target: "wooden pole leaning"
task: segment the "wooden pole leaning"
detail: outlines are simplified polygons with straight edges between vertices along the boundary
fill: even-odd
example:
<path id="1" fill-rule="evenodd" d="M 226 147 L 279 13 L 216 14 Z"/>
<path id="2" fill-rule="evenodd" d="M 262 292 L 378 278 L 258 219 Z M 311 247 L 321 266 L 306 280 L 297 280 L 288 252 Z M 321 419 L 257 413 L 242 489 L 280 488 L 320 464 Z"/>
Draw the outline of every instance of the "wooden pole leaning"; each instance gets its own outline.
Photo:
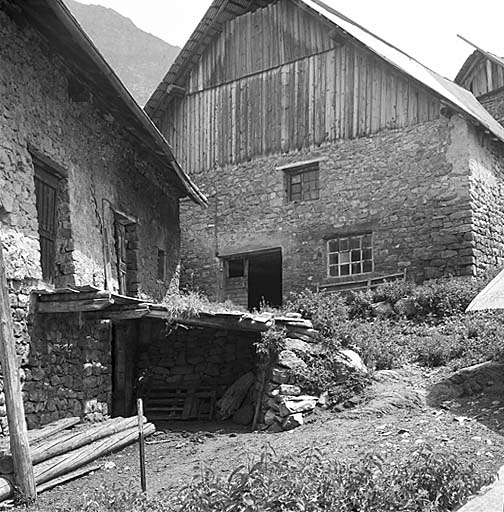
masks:
<path id="1" fill-rule="evenodd" d="M 3 378 L 11 450 L 14 468 L 16 485 L 23 499 L 30 502 L 36 500 L 36 489 L 33 471 L 33 467 L 27 433 L 24 408 L 20 383 L 20 371 L 17 359 L 12 319 L 3 254 L 3 249 L 0 241 L 0 362 Z"/>
<path id="2" fill-rule="evenodd" d="M 143 402 L 142 398 L 137 398 L 137 411 L 138 419 L 139 441 L 140 470 L 141 486 L 142 492 L 146 492 L 146 480 L 145 457 L 144 431 L 143 421 L 144 423 L 143 408 Z"/>

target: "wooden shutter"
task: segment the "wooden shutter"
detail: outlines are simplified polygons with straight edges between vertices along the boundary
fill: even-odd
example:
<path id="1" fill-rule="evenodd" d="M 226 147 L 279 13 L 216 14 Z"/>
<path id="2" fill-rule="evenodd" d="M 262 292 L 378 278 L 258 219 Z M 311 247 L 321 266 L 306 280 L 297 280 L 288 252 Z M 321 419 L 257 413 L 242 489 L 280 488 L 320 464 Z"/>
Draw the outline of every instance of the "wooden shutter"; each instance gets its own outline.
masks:
<path id="1" fill-rule="evenodd" d="M 127 272 L 128 268 L 127 264 L 126 243 L 126 230 L 124 224 L 117 220 L 115 222 L 115 236 L 117 260 L 117 267 L 119 290 L 119 294 L 127 294 Z"/>
<path id="2" fill-rule="evenodd" d="M 43 280 L 48 283 L 54 283 L 55 271 L 55 260 L 57 225 L 57 205 L 58 177 L 44 169 L 42 166 L 35 164 L 35 178 L 36 204 L 38 217 L 41 259 L 41 263 Z"/>

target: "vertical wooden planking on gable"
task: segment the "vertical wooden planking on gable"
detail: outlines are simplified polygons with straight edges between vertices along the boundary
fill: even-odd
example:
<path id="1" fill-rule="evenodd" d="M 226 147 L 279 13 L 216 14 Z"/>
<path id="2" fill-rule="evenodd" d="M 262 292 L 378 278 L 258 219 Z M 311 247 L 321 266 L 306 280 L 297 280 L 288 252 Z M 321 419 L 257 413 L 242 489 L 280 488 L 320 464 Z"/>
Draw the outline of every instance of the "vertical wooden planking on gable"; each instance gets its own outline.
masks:
<path id="1" fill-rule="evenodd" d="M 325 54 L 326 62 L 325 66 L 326 74 L 325 105 L 325 140 L 335 140 L 335 108 L 336 86 L 336 75 L 335 70 L 336 52 L 332 51 Z"/>
<path id="2" fill-rule="evenodd" d="M 289 94 L 289 66 L 287 65 L 281 68 L 280 73 L 280 84 L 281 82 L 280 91 L 281 89 L 280 98 L 281 117 L 280 119 L 281 141 L 281 150 L 286 153 L 289 149 L 289 103 L 290 99 Z"/>

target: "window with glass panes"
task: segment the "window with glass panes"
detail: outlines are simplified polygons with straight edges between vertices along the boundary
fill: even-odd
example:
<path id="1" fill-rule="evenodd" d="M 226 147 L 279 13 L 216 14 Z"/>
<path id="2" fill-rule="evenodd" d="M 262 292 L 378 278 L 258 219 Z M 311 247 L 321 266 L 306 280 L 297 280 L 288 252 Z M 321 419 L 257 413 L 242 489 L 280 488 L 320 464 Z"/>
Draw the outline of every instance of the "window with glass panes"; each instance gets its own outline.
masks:
<path id="1" fill-rule="evenodd" d="M 313 200 L 319 198 L 319 163 L 316 162 L 311 164 L 292 168 L 287 171 L 287 193 L 288 201 L 296 201 Z"/>
<path id="2" fill-rule="evenodd" d="M 336 277 L 349 276 L 373 272 L 372 234 L 367 232 L 366 234 L 348 236 L 332 239 L 327 241 L 328 268 L 328 277 Z"/>

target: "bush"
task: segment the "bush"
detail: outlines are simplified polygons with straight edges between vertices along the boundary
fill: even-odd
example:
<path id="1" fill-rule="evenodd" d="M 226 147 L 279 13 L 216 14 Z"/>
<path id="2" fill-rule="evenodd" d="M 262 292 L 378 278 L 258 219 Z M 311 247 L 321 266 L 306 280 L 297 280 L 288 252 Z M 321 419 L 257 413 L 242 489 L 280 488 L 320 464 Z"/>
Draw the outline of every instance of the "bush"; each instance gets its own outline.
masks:
<path id="1" fill-rule="evenodd" d="M 462 314 L 473 299 L 485 284 L 487 280 L 463 279 L 457 278 L 430 281 L 422 285 L 416 285 L 412 282 L 398 281 L 384 284 L 373 290 L 351 294 L 348 299 L 349 307 L 349 317 L 354 318 L 369 318 L 372 314 L 372 305 L 381 302 L 386 302 L 394 306 L 401 299 L 411 299 L 415 310 L 413 320 L 423 322 L 427 320 L 438 320 L 457 315 Z"/>
<path id="2" fill-rule="evenodd" d="M 238 468 L 226 480 L 212 472 L 204 472 L 178 499 L 178 510 L 187 512 L 206 511 L 227 511 L 232 512 L 247 511 L 278 512 L 300 510 L 308 512 L 373 512 L 394 511 L 409 512 L 418 511 L 443 512 L 452 510 L 494 478 L 489 474 L 478 474 L 472 464 L 463 464 L 447 453 L 435 452 L 428 448 L 423 448 L 398 464 L 387 464 L 375 455 L 369 455 L 356 463 L 349 463 L 325 460 L 316 452 L 312 451 L 304 456 L 296 458 L 279 458 L 268 452 L 264 452 L 260 460 Z"/>
<path id="3" fill-rule="evenodd" d="M 326 294 L 318 292 L 314 292 L 307 289 L 297 294 L 291 294 L 286 304 L 284 309 L 289 311 L 301 313 L 303 317 L 311 320 L 315 329 L 319 330 L 321 336 L 330 338 L 334 336 L 340 323 L 348 319 L 349 307 L 345 298 L 339 294 Z"/>

